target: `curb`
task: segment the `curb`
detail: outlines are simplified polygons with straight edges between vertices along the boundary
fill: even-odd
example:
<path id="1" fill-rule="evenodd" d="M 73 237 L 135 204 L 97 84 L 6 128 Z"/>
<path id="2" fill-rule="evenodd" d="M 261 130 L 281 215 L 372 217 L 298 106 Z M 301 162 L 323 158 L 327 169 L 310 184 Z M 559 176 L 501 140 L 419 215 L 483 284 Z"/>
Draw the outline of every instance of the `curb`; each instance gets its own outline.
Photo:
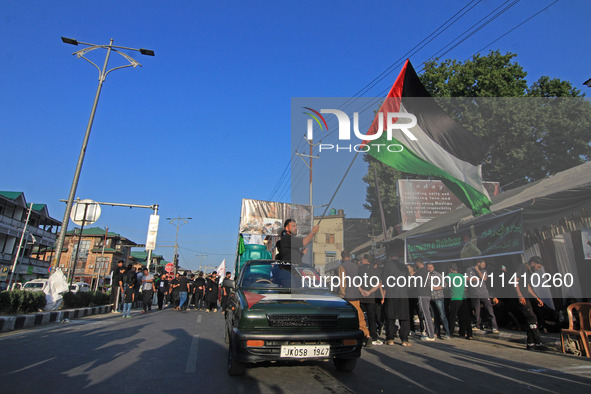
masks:
<path id="1" fill-rule="evenodd" d="M 59 322 L 65 319 L 72 319 L 99 314 L 109 313 L 112 307 L 111 305 L 103 305 L 99 306 L 73 309 L 56 311 L 42 312 L 31 314 L 12 316 L 0 316 L 0 332 L 7 332 L 51 323 L 55 322 Z"/>

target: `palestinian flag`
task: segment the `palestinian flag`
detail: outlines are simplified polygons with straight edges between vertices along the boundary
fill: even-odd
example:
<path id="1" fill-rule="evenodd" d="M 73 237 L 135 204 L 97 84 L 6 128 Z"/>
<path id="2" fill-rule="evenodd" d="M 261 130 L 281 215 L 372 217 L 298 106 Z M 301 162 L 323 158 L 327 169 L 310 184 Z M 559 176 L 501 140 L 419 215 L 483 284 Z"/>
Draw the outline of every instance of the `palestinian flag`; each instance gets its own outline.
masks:
<path id="1" fill-rule="evenodd" d="M 407 60 L 366 135 L 374 135 L 378 132 L 379 116 L 383 117 L 383 131 L 381 137 L 374 140 L 366 140 L 363 144 L 399 144 L 403 146 L 403 151 L 397 153 L 382 149 L 369 148 L 368 153 L 382 162 L 402 172 L 441 179 L 444 183 L 467 207 L 471 208 L 475 216 L 489 212 L 490 198 L 482 183 L 481 165 L 488 150 L 488 145 L 482 140 L 451 119 L 433 100 L 419 79 L 409 60 Z M 393 112 L 413 114 L 417 119 L 417 125 L 407 129 L 413 135 L 408 135 L 400 130 L 393 130 L 391 140 L 387 140 L 387 113 Z M 401 119 L 399 124 L 409 123 L 409 119 Z"/>

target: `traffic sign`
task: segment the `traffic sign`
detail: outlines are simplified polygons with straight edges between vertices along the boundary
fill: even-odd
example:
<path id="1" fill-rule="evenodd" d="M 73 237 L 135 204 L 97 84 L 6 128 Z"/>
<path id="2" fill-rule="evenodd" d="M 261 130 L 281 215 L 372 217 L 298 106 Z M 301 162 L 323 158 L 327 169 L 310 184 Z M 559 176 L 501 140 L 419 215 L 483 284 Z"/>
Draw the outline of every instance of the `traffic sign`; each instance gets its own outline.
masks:
<path id="1" fill-rule="evenodd" d="M 71 220 L 76 224 L 80 226 L 84 224 L 85 226 L 93 224 L 97 221 L 101 214 L 101 210 L 100 205 L 96 202 L 92 200 L 88 199 L 84 199 L 76 202 L 71 211 L 70 216 Z M 84 216 L 86 211 L 86 217 Z"/>
<path id="2" fill-rule="evenodd" d="M 174 264 L 172 263 L 167 263 L 165 266 L 165 268 L 166 272 L 170 273 L 174 272 Z"/>

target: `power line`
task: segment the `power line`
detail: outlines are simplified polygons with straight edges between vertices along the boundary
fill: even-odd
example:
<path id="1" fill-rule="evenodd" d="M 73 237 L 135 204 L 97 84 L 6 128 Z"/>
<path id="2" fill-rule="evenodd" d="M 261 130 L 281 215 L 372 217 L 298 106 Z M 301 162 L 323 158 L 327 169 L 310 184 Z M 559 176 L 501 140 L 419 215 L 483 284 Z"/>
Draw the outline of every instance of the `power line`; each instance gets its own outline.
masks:
<path id="1" fill-rule="evenodd" d="M 483 0 L 472 0 L 463 7 L 426 37 L 397 60 L 376 77 L 353 95 L 357 96 L 368 91 L 392 72 L 401 60 L 405 59 L 409 53 L 413 54 L 424 48 L 424 46 L 431 42 L 438 36 L 450 27 L 482 1 Z M 278 181 L 274 187 L 270 195 L 269 199 L 270 201 L 279 187 L 280 181 Z M 293 154 L 287 165 L 288 168 L 292 162 Z M 300 140 L 300 144 L 296 147 L 295 151 L 297 151 L 302 143 Z M 471 8 L 462 13 L 462 11 L 469 7 Z M 349 101 L 348 99 L 343 105 L 347 105 Z M 417 49 L 416 48 L 424 43 L 424 45 Z M 469 6 L 473 3 L 475 3 L 471 6 Z M 463 13 L 460 16 L 457 15 Z M 445 27 L 449 23 L 449 26 Z"/>
<path id="2" fill-rule="evenodd" d="M 536 13 L 532 15 L 517 25 L 500 36 L 479 50 L 474 54 L 471 56 L 465 59 L 465 61 L 489 47 L 512 32 L 538 15 L 558 2 L 560 0 L 556 0 Z"/>

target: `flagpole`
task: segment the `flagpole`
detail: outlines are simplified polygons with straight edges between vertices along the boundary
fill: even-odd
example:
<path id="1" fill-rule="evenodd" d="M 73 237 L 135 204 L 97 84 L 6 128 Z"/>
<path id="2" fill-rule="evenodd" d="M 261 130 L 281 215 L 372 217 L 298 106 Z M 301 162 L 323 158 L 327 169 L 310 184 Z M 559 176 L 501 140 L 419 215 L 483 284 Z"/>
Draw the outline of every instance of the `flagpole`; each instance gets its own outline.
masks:
<path id="1" fill-rule="evenodd" d="M 360 152 L 360 150 L 358 150 L 352 160 L 347 169 L 335 191 L 326 207 L 317 224 L 315 225 L 319 226 L 321 222 L 324 218 L 326 213 L 333 201 L 341 186 L 353 165 L 356 159 Z"/>

